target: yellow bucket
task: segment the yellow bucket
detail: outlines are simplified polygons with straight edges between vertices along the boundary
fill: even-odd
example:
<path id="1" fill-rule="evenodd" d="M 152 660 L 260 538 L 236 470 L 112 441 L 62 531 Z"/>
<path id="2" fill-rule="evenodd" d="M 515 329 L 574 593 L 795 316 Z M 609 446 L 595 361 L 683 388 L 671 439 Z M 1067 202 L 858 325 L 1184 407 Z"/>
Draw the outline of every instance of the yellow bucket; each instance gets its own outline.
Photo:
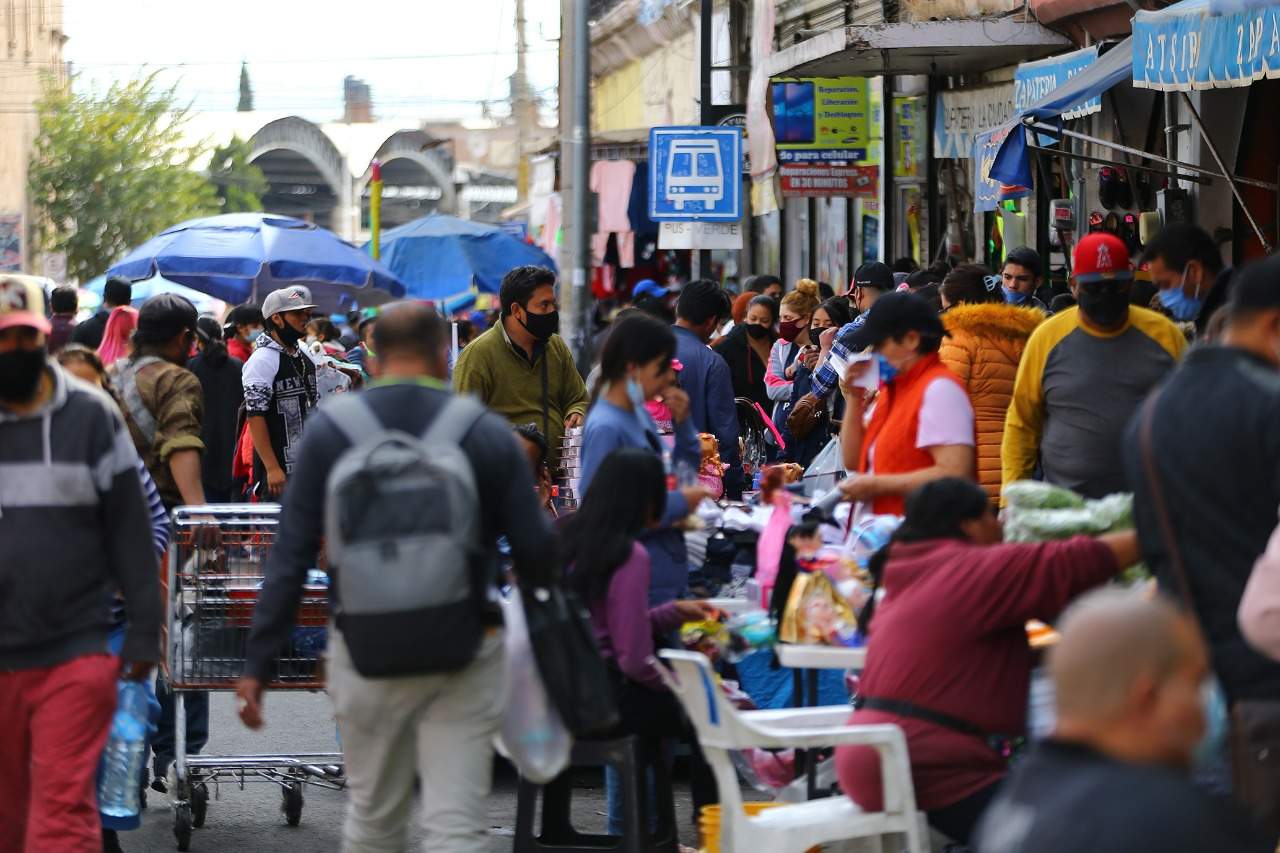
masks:
<path id="1" fill-rule="evenodd" d="M 720 853 L 720 841 L 721 807 L 718 803 L 702 807 L 699 819 L 699 827 L 703 845 L 700 853 Z M 754 816 L 768 809 L 788 805 L 788 803 L 770 802 L 748 802 L 743 804 L 743 810 L 749 816 Z M 819 853 L 820 847 L 813 847 L 807 853 Z"/>

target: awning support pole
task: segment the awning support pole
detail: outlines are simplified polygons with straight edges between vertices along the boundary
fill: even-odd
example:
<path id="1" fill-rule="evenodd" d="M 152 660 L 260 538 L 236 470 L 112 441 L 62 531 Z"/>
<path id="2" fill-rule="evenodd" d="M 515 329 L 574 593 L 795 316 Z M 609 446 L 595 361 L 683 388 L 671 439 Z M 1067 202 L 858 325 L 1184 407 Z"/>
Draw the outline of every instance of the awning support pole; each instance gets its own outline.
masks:
<path id="1" fill-rule="evenodd" d="M 1088 155 L 1062 150 L 1033 145 L 1028 145 L 1028 150 L 1059 156 L 1069 159 L 1101 165 L 1112 165 L 1113 161 Z M 1163 168 L 1153 166 L 1137 165 L 1130 164 L 1125 168 L 1150 172 L 1160 175 L 1166 175 L 1172 179 L 1189 181 L 1202 184 L 1211 184 L 1211 178 L 1198 175 L 1182 174 Z"/>
<path id="2" fill-rule="evenodd" d="M 1025 127 L 1081 140 L 1142 158 L 1151 160 L 1182 169 L 1228 180 L 1233 180 L 1240 184 L 1254 186 L 1274 192 L 1280 189 L 1276 184 L 1240 176 L 1229 176 L 1225 172 L 1219 173 L 1206 168 L 1146 152 L 1110 141 L 1038 121 L 1023 122 Z"/>
<path id="3" fill-rule="evenodd" d="M 1209 149 L 1218 167 L 1227 181 L 1232 193 L 1263 247 L 1266 254 L 1272 253 L 1272 247 L 1245 202 L 1240 191 L 1236 178 L 1230 175 L 1216 147 L 1204 127 L 1199 114 L 1192 100 L 1187 93 L 1183 92 L 1182 97 L 1204 142 Z"/>

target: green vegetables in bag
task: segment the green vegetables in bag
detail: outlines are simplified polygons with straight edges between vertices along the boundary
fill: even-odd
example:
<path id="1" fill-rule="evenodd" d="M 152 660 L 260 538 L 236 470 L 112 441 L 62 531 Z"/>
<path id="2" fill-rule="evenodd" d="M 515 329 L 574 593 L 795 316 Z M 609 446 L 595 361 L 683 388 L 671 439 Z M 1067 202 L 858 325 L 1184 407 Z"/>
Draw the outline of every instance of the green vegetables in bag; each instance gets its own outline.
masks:
<path id="1" fill-rule="evenodd" d="M 1044 482 L 1029 480 L 1021 480 L 1009 484 L 1003 490 L 1003 495 L 1009 508 L 1030 509 L 1071 509 L 1084 507 L 1085 499 L 1070 490 Z"/>

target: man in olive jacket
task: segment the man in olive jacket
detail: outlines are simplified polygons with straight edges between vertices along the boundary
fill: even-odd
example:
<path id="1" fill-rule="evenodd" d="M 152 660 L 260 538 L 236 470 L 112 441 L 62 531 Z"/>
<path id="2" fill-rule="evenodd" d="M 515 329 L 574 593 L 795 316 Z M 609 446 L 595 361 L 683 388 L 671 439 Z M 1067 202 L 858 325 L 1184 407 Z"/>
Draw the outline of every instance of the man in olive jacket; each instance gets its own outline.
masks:
<path id="1" fill-rule="evenodd" d="M 464 348 L 454 368 L 453 383 L 458 393 L 471 393 L 514 425 L 534 423 L 548 439 L 551 469 L 557 468 L 564 430 L 582 425 L 589 403 L 587 389 L 566 343 L 558 334 L 559 315 L 555 290 L 556 274 L 543 266 L 521 266 L 507 273 L 500 288 L 501 320 Z"/>

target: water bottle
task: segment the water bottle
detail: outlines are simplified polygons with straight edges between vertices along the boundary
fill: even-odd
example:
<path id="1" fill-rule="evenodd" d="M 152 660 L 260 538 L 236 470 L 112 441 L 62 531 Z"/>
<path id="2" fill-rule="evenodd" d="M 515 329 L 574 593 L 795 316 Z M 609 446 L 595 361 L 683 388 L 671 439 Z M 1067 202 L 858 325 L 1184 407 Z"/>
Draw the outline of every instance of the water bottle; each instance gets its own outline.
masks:
<path id="1" fill-rule="evenodd" d="M 148 725 L 148 701 L 145 684 L 138 681 L 120 681 L 118 688 L 118 702 L 107 743 L 102 756 L 98 788 L 99 809 L 104 814 L 116 817 L 131 817 L 139 814 L 141 775 L 145 754 Z"/>

